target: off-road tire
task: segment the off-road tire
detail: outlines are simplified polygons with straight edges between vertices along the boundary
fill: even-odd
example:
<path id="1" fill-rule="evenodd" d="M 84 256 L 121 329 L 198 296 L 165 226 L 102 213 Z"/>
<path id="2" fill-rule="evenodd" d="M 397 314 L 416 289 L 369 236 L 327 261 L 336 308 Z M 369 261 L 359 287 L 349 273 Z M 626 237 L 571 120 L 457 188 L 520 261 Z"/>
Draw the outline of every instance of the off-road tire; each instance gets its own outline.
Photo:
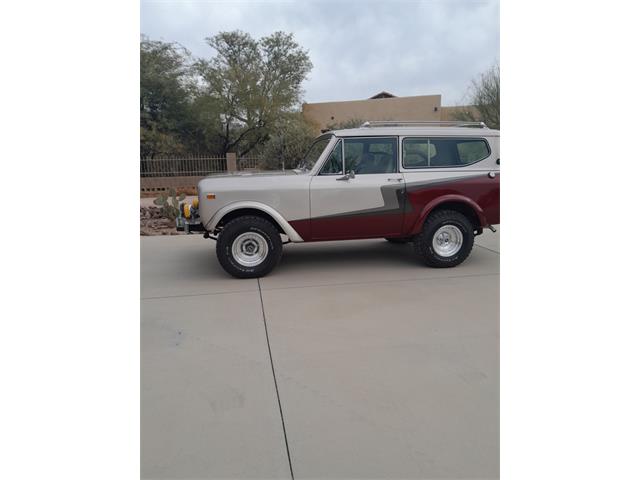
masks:
<path id="1" fill-rule="evenodd" d="M 385 238 L 389 243 L 396 244 L 405 244 L 410 242 L 412 240 L 409 238 Z"/>
<path id="2" fill-rule="evenodd" d="M 466 216 L 456 211 L 450 210 L 440 210 L 429 215 L 423 226 L 422 230 L 414 239 L 414 249 L 417 255 L 423 260 L 425 264 L 431 267 L 442 268 L 453 267 L 458 265 L 466 259 L 472 250 L 474 241 L 474 229 L 472 224 Z M 444 257 L 437 254 L 433 247 L 433 237 L 437 230 L 446 225 L 454 225 L 462 232 L 463 242 L 459 251 L 450 257 Z"/>
<path id="3" fill-rule="evenodd" d="M 219 263 L 227 273 L 238 278 L 258 278 L 267 275 L 280 261 L 282 254 L 282 243 L 279 231 L 273 223 L 266 219 L 260 217 L 247 215 L 235 218 L 225 225 L 217 239 L 216 252 Z M 241 265 L 233 256 L 232 247 L 234 240 L 240 235 L 247 232 L 252 232 L 262 236 L 268 245 L 268 254 L 262 262 L 254 266 Z"/>

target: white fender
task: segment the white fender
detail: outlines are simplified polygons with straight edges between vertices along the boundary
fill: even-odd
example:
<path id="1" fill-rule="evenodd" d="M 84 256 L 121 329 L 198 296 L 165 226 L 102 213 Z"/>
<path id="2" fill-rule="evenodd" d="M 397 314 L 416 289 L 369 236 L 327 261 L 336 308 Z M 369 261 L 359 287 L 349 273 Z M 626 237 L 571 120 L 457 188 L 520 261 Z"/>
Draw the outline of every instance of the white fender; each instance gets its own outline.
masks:
<path id="1" fill-rule="evenodd" d="M 273 208 L 265 204 L 252 201 L 240 201 L 231 203 L 218 210 L 209 222 L 204 227 L 209 231 L 213 231 L 215 227 L 226 214 L 239 209 L 250 208 L 260 210 L 271 216 L 279 225 L 292 242 L 305 242 L 296 231 L 280 213 Z"/>

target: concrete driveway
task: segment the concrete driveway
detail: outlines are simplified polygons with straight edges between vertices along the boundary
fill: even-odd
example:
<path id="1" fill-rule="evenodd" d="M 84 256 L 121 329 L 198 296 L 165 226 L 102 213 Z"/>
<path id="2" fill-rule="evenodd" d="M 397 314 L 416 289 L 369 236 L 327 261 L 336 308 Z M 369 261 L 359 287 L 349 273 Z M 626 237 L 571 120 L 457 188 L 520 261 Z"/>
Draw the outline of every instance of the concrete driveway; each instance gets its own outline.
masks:
<path id="1" fill-rule="evenodd" d="M 479 237 L 467 262 L 453 269 L 430 269 L 417 262 L 410 245 L 394 245 L 378 240 L 286 245 L 281 264 L 269 276 L 258 281 L 232 279 L 217 264 L 214 242 L 198 236 L 141 237 L 141 462 L 143 478 L 428 478 L 497 478 L 499 473 L 499 234 L 488 232 Z"/>

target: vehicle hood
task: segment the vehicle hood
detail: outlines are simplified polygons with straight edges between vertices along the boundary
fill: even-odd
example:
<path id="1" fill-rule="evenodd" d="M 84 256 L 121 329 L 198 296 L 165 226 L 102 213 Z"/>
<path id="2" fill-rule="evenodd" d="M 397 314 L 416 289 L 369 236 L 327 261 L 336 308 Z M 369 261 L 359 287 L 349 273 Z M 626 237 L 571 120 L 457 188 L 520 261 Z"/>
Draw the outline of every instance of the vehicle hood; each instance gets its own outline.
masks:
<path id="1" fill-rule="evenodd" d="M 199 182 L 198 187 L 200 193 L 219 193 L 223 191 L 232 192 L 236 192 L 238 198 L 245 198 L 252 197 L 260 191 L 277 191 L 282 189 L 297 188 L 309 185 L 310 177 L 308 173 L 298 173 L 292 170 L 286 171 L 261 172 L 257 173 L 243 172 L 228 174 L 211 175 L 204 178 Z"/>

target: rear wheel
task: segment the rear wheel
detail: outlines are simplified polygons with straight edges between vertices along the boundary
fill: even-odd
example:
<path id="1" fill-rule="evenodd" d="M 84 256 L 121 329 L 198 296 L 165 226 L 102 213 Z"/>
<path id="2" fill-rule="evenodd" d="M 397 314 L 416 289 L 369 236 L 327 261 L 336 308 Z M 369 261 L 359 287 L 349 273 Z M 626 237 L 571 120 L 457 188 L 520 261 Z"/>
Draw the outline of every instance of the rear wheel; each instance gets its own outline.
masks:
<path id="1" fill-rule="evenodd" d="M 416 252 L 428 266 L 440 268 L 456 266 L 463 262 L 471 252 L 474 241 L 474 227 L 466 216 L 456 211 L 450 210 L 443 210 L 432 213 L 426 220 L 421 233 L 414 238 L 414 248 Z"/>
<path id="2" fill-rule="evenodd" d="M 273 223 L 263 218 L 254 216 L 243 216 L 232 220 L 224 226 L 217 240 L 216 251 L 219 262 L 226 272 L 238 278 L 254 278 L 261 277 L 269 273 L 278 263 L 282 254 L 282 243 L 279 232 Z"/>

